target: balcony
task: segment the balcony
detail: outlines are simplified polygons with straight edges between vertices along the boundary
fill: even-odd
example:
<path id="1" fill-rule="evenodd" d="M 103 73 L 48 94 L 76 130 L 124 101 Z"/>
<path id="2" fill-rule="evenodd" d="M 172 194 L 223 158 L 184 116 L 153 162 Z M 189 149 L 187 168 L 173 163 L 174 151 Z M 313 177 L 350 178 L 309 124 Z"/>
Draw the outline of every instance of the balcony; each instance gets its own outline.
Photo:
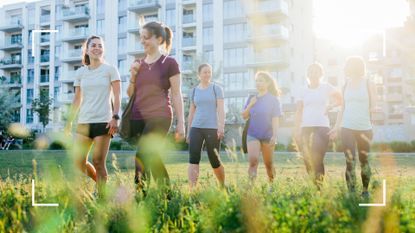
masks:
<path id="1" fill-rule="evenodd" d="M 74 97 L 74 93 L 65 93 L 63 94 L 58 97 L 58 101 L 61 103 L 66 104 L 68 104 L 72 103 Z"/>
<path id="2" fill-rule="evenodd" d="M 196 19 L 194 14 L 186 14 L 188 15 L 183 15 L 183 27 L 195 27 L 196 25 Z"/>
<path id="3" fill-rule="evenodd" d="M 44 34 L 40 36 L 40 43 L 42 44 L 46 44 L 50 42 L 50 34 L 48 33 L 49 34 Z"/>
<path id="4" fill-rule="evenodd" d="M 43 63 L 48 63 L 50 60 L 50 55 L 48 54 L 42 54 L 40 57 L 40 62 Z"/>
<path id="5" fill-rule="evenodd" d="M 17 69 L 22 68 L 21 59 L 19 58 L 6 58 L 1 60 L 0 61 L 0 69 Z"/>
<path id="6" fill-rule="evenodd" d="M 23 29 L 23 27 L 21 19 L 15 19 L 13 20 L 8 20 L 10 21 L 3 23 L 5 24 L 0 25 L 0 31 L 7 32 L 12 32 L 19 31 Z"/>
<path id="7" fill-rule="evenodd" d="M 44 84 L 48 85 L 49 81 L 49 74 L 41 74 L 40 77 L 40 83 L 41 85 Z"/>
<path id="8" fill-rule="evenodd" d="M 41 24 L 45 24 L 50 23 L 50 21 L 51 15 L 49 14 L 44 14 L 46 15 L 41 15 L 40 18 L 40 22 Z"/>
<path id="9" fill-rule="evenodd" d="M 387 101 L 390 102 L 402 102 L 403 100 L 403 95 L 399 93 L 391 93 L 387 95 Z"/>
<path id="10" fill-rule="evenodd" d="M 8 88 L 15 87 L 21 87 L 22 85 L 21 80 L 21 76 L 19 75 L 13 75 L 15 76 L 11 76 L 8 78 L 4 76 L 0 76 L 0 85 L 3 87 L 10 87 Z"/>
<path id="11" fill-rule="evenodd" d="M 86 40 L 89 35 L 89 28 L 83 27 L 79 27 L 81 28 L 76 28 L 72 29 L 67 33 L 63 36 L 62 41 L 67 42 L 78 42 Z"/>
<path id="12" fill-rule="evenodd" d="M 63 59 L 60 60 L 63 62 L 69 63 L 80 62 L 82 59 L 82 49 L 71 49 L 73 50 L 69 50 L 67 54 L 65 55 Z"/>
<path id="13" fill-rule="evenodd" d="M 187 37 L 182 39 L 182 50 L 192 50 L 196 49 L 196 38 L 194 37 Z"/>
<path id="14" fill-rule="evenodd" d="M 273 67 L 281 69 L 281 68 L 285 68 L 289 66 L 289 61 L 287 57 L 285 54 L 278 52 L 273 53 L 269 52 L 267 53 L 261 53 L 253 54 L 251 57 L 250 55 L 246 64 L 249 67 Z"/>
<path id="15" fill-rule="evenodd" d="M 60 77 L 59 81 L 64 83 L 73 82 L 74 82 L 76 74 L 76 71 L 74 70 L 70 70 L 72 71 L 67 71 L 63 73 Z"/>
<path id="16" fill-rule="evenodd" d="M 281 25 L 279 25 L 275 27 L 267 27 L 269 28 L 264 27 L 248 35 L 248 41 L 254 44 L 255 45 L 261 45 L 259 46 L 268 45 L 281 45 L 289 41 L 289 32 L 287 28 Z"/>
<path id="17" fill-rule="evenodd" d="M 196 4 L 196 0 L 182 0 L 182 4 L 183 6 L 194 5 Z"/>
<path id="18" fill-rule="evenodd" d="M 161 9 L 161 5 L 158 0 L 131 0 L 129 1 L 128 10 L 131 11 L 138 13 L 142 13 L 152 11 L 157 11 L 160 7 Z"/>
<path id="19" fill-rule="evenodd" d="M 194 65 L 193 61 L 189 60 L 191 61 L 184 61 L 182 62 L 181 71 L 184 74 L 191 74 L 194 70 Z"/>
<path id="20" fill-rule="evenodd" d="M 90 17 L 89 12 L 89 8 L 86 6 L 78 6 L 78 7 L 67 9 L 69 8 L 64 8 L 62 9 L 62 13 L 61 20 L 71 22 L 79 22 L 88 20 Z"/>
<path id="21" fill-rule="evenodd" d="M 269 20 L 279 21 L 288 17 L 288 4 L 284 1 L 286 0 L 269 0 L 267 1 L 252 1 L 254 2 L 251 6 L 250 10 L 248 10 L 247 14 L 250 19 L 262 19 L 266 18 L 269 22 Z"/>
<path id="22" fill-rule="evenodd" d="M 143 55 L 144 53 L 144 49 L 141 43 L 137 42 L 136 41 L 133 51 L 127 53 L 130 55 Z"/>
<path id="23" fill-rule="evenodd" d="M 8 40 L 1 48 L 0 46 L 0 50 L 9 51 L 22 49 L 23 47 L 22 40 Z"/>

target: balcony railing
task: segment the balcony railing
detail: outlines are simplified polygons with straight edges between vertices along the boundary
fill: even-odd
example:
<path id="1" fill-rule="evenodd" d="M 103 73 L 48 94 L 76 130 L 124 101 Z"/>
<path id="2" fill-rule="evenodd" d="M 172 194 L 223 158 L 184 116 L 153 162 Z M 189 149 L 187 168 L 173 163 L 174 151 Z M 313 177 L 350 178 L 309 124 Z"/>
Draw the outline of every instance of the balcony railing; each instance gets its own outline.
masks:
<path id="1" fill-rule="evenodd" d="M 69 9 L 63 9 L 62 12 L 62 16 L 64 17 L 81 16 L 89 15 L 89 8 L 86 6 L 79 6 L 81 7 L 77 7 Z"/>
<path id="2" fill-rule="evenodd" d="M 41 83 L 45 83 L 49 82 L 49 74 L 43 74 L 41 75 L 40 76 L 40 81 Z"/>
<path id="3" fill-rule="evenodd" d="M 186 15 L 183 15 L 183 22 L 184 24 L 193 23 L 195 22 L 195 18 L 194 14 L 190 14 Z"/>
<path id="4" fill-rule="evenodd" d="M 196 38 L 192 37 L 186 37 L 188 38 L 183 38 L 182 42 L 182 46 L 186 47 L 191 46 L 195 46 L 196 44 Z"/>
<path id="5" fill-rule="evenodd" d="M 13 76 L 9 76 L 11 77 L 7 78 L 4 76 L 0 77 L 1 78 L 3 79 L 0 79 L 0 84 L 5 85 L 21 84 L 22 83 L 21 80 L 21 76 L 19 75 L 15 75 Z"/>
<path id="6" fill-rule="evenodd" d="M 49 14 L 45 15 L 41 15 L 40 20 L 41 24 L 42 23 L 50 22 L 50 19 L 51 15 Z"/>
<path id="7" fill-rule="evenodd" d="M 42 40 L 39 42 L 43 43 L 50 42 L 50 34 L 45 34 L 40 36 L 42 37 L 40 39 Z"/>
<path id="8" fill-rule="evenodd" d="M 161 5 L 158 0 L 129 0 L 128 10 L 138 12 L 154 11 L 160 8 L 161 6 Z"/>
<path id="9" fill-rule="evenodd" d="M 9 20 L 6 22 L 1 24 L 0 27 L 0 31 L 10 32 L 22 29 L 23 28 L 22 21 L 23 20 L 15 18 L 10 20 Z"/>
<path id="10" fill-rule="evenodd" d="M 50 60 L 50 55 L 48 54 L 44 54 L 42 55 L 41 56 L 41 61 L 42 63 L 47 62 L 51 61 Z"/>
<path id="11" fill-rule="evenodd" d="M 5 58 L 1 60 L 0 61 L 0 65 L 13 65 L 15 64 L 18 65 L 16 64 L 20 65 L 21 63 L 21 58 L 16 58 L 10 57 L 12 58 Z"/>

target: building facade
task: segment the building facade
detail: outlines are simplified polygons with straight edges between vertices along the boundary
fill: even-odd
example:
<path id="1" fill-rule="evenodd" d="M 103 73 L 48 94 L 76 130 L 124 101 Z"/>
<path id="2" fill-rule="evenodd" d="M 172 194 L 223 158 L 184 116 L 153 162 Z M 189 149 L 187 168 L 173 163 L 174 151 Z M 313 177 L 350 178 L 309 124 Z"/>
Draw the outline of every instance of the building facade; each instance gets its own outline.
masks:
<path id="1" fill-rule="evenodd" d="M 65 108 L 71 102 L 74 95 L 74 73 L 81 65 L 82 44 L 88 35 L 95 34 L 104 37 L 106 47 L 105 58 L 107 62 L 118 67 L 122 77 L 123 97 L 126 98 L 125 90 L 127 86 L 129 65 L 138 57 L 144 57 L 144 51 L 140 43 L 139 31 L 140 23 L 156 20 L 165 22 L 173 31 L 173 48 L 170 54 L 179 61 L 184 79 L 194 79 L 194 61 L 210 62 L 219 73 L 216 81 L 223 85 L 225 92 L 225 105 L 228 113 L 227 124 L 238 126 L 242 123 L 239 114 L 249 93 L 255 91 L 254 76 L 257 70 L 266 70 L 273 74 L 284 93 L 282 100 L 286 112 L 283 125 L 289 127 L 294 124 L 293 107 L 295 100 L 295 90 L 305 82 L 305 68 L 313 61 L 314 47 L 312 28 L 312 1 L 296 2 L 292 0 L 226 0 L 222 1 L 206 0 L 46 0 L 36 2 L 7 5 L 0 9 L 0 76 L 6 77 L 3 84 L 20 91 L 22 108 L 16 112 L 14 120 L 34 129 L 40 129 L 39 119 L 32 111 L 31 104 L 41 91 L 47 91 L 54 100 L 54 109 L 48 129 L 59 129 L 63 126 Z M 57 30 L 57 33 L 51 32 L 34 32 L 34 30 Z M 183 93 L 188 93 L 191 87 L 184 85 Z"/>

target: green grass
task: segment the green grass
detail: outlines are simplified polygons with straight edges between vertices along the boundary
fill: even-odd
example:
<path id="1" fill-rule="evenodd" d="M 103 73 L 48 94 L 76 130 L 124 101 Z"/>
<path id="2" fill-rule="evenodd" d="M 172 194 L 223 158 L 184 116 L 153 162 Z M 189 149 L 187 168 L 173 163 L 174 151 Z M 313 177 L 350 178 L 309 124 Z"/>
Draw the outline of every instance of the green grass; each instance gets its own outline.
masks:
<path id="1" fill-rule="evenodd" d="M 318 193 L 307 177 L 301 158 L 295 154 L 277 153 L 275 157 L 276 181 L 270 186 L 266 181 L 265 170 L 262 164 L 259 168 L 259 177 L 254 186 L 247 181 L 247 159 L 239 153 L 222 154 L 226 175 L 228 191 L 217 189 L 216 182 L 205 154 L 202 162 L 198 189 L 190 192 L 187 186 L 187 153 L 183 152 L 170 153 L 163 158 L 172 180 L 172 187 L 168 190 L 157 187 L 153 181 L 147 191 L 148 195 L 144 197 L 141 192 L 136 192 L 133 183 L 133 152 L 110 152 L 108 160 L 109 177 L 108 188 L 109 196 L 107 201 L 96 201 L 91 194 L 95 188 L 93 182 L 76 172 L 71 165 L 71 156 L 62 151 L 10 151 L 0 153 L 0 232 L 207 232 L 415 232 L 415 155 L 373 155 L 371 161 L 373 175 L 371 184 L 372 202 L 381 202 L 382 179 L 387 179 L 387 207 L 360 208 L 357 203 L 364 202 L 358 195 L 349 194 L 346 190 L 343 174 L 345 167 L 344 157 L 340 154 L 330 154 L 325 158 L 327 177 L 325 187 Z M 31 207 L 31 182 L 32 178 L 36 180 L 36 203 L 59 203 L 60 207 Z"/>

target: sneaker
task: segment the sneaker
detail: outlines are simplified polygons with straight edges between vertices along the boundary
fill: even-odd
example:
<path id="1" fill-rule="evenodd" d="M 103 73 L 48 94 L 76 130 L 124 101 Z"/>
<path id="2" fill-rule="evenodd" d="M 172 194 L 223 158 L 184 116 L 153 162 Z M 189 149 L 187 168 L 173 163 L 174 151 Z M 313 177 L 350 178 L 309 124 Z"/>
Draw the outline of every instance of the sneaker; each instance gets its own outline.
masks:
<path id="1" fill-rule="evenodd" d="M 361 195 L 363 199 L 364 199 L 368 200 L 370 197 L 370 195 L 368 191 L 363 191 Z"/>

